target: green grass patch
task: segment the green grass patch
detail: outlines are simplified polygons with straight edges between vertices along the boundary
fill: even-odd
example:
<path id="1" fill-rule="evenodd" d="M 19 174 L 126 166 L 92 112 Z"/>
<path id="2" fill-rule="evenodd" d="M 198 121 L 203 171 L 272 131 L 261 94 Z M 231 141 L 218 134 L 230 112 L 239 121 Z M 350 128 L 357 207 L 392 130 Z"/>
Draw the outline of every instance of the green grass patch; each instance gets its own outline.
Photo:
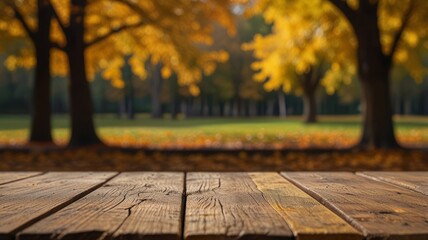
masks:
<path id="1" fill-rule="evenodd" d="M 100 135 L 107 143 L 124 146 L 175 147 L 189 148 L 194 147 L 226 147 L 230 148 L 243 147 L 295 147 L 299 148 L 312 147 L 348 147 L 357 142 L 359 136 L 361 125 L 359 116 L 322 116 L 317 124 L 305 124 L 300 117 L 289 117 L 284 119 L 274 118 L 197 118 L 173 120 L 168 118 L 162 119 L 152 119 L 147 115 L 137 115 L 135 120 L 120 119 L 114 115 L 97 115 L 95 118 L 97 129 Z M 395 122 L 398 138 L 402 143 L 411 145 L 428 144 L 428 117 L 396 117 Z M 30 121 L 29 116 L 19 115 L 0 116 L 0 144 L 23 144 L 28 136 L 28 128 Z M 69 137 L 69 120 L 67 116 L 53 116 L 54 139 L 60 144 L 65 143 Z"/>

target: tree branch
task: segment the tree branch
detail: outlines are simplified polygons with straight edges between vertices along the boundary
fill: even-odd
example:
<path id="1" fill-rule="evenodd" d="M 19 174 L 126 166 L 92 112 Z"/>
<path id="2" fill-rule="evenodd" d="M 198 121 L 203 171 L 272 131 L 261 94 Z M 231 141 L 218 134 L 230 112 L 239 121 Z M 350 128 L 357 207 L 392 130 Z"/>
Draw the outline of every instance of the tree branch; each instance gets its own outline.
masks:
<path id="1" fill-rule="evenodd" d="M 57 21 L 58 24 L 66 37 L 67 39 L 68 29 L 62 21 L 59 16 L 54 6 L 51 3 L 52 12 L 54 17 Z"/>
<path id="2" fill-rule="evenodd" d="M 408 25 L 413 11 L 415 7 L 414 1 L 412 0 L 411 0 L 408 8 L 403 17 L 402 24 L 401 26 L 398 30 L 393 40 L 393 41 L 389 54 L 387 54 L 387 56 L 391 61 L 398 47 L 400 41 L 405 30 Z"/>
<path id="3" fill-rule="evenodd" d="M 354 28 L 356 27 L 356 15 L 355 11 L 351 8 L 349 6 L 346 2 L 347 1 L 339 0 L 329 0 L 330 2 L 331 3 L 342 12 Z"/>
<path id="4" fill-rule="evenodd" d="M 139 22 L 137 23 L 128 25 L 124 25 L 118 28 L 114 29 L 107 33 L 99 37 L 92 40 L 85 44 L 85 48 L 89 47 L 106 39 L 113 35 L 125 30 L 135 28 L 143 25 L 143 22 Z"/>
<path id="5" fill-rule="evenodd" d="M 36 43 L 37 39 L 37 32 L 32 30 L 25 19 L 25 18 L 16 5 L 12 3 L 8 3 L 9 6 L 13 9 L 15 17 L 16 17 L 21 24 L 25 30 L 30 39 L 34 42 L 32 43 Z"/>

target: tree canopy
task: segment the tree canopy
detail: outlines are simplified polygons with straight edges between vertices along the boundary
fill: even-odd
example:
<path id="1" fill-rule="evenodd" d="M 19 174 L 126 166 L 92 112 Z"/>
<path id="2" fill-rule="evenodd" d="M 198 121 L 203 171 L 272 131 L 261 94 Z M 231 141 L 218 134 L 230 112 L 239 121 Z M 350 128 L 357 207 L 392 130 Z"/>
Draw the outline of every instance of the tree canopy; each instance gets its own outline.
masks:
<path id="1" fill-rule="evenodd" d="M 211 74 L 215 69 L 217 62 L 225 62 L 228 58 L 227 52 L 221 50 L 213 51 L 207 51 L 208 47 L 212 42 L 212 34 L 215 24 L 219 24 L 227 29 L 230 34 L 235 33 L 233 18 L 230 12 L 230 0 L 212 1 L 192 1 L 188 0 L 176 1 L 134 1 L 120 0 L 104 1 L 88 0 L 85 12 L 86 18 L 85 25 L 86 57 L 88 77 L 92 79 L 98 71 L 102 71 L 105 78 L 110 80 L 115 87 L 121 88 L 125 85 L 120 70 L 124 64 L 124 56 L 131 55 L 130 63 L 134 73 L 144 80 L 147 76 L 145 61 L 153 64 L 162 63 L 162 74 L 166 79 L 174 72 L 178 77 L 180 84 L 190 86 L 191 92 L 196 96 L 199 91 L 196 83 L 201 79 L 203 74 Z M 58 19 L 53 21 L 53 29 L 51 34 L 52 46 L 52 71 L 54 75 L 65 76 L 68 71 L 66 55 L 62 51 L 67 41 L 61 29 L 68 27 L 70 8 L 65 0 L 51 0 L 52 4 L 56 12 Z M 8 34 L 2 34 L 3 47 L 15 41 L 17 37 L 22 38 L 26 36 L 25 28 L 15 16 L 9 5 L 3 2 L 0 30 Z M 25 48 L 10 56 L 6 62 L 7 66 L 12 69 L 19 67 L 33 67 L 35 63 L 34 48 L 28 43 Z M 36 1 L 32 0 L 16 5 L 30 29 L 34 30 L 37 13 Z M 15 5 L 13 0 L 8 1 Z"/>
<path id="2" fill-rule="evenodd" d="M 295 88 L 296 75 L 305 73 L 309 68 L 324 62 L 329 66 L 322 82 L 329 92 L 333 92 L 340 82 L 349 83 L 352 75 L 356 74 L 356 49 L 358 44 L 353 28 L 340 11 L 328 0 L 302 1 L 291 1 L 259 0 L 251 10 L 249 14 L 262 14 L 267 22 L 273 24 L 273 33 L 265 36 L 257 35 L 254 41 L 244 46 L 249 50 L 254 50 L 254 54 L 260 60 L 254 63 L 253 67 L 261 71 L 254 77 L 258 81 L 268 80 L 265 85 L 266 89 L 270 90 L 282 87 L 288 92 Z M 383 51 L 387 54 L 396 51 L 393 59 L 396 64 L 403 65 L 416 81 L 421 81 L 423 76 L 427 74 L 427 70 L 421 59 L 421 48 L 427 47 L 427 29 L 422 20 L 427 14 L 427 5 L 425 1 L 412 0 L 408 1 L 385 1 L 379 0 L 379 26 L 381 30 L 381 38 Z M 346 4 L 352 9 L 358 9 L 359 1 L 339 1 L 341 5 Z M 405 17 L 410 7 L 412 11 L 411 17 Z M 406 28 L 400 30 L 405 20 Z"/>

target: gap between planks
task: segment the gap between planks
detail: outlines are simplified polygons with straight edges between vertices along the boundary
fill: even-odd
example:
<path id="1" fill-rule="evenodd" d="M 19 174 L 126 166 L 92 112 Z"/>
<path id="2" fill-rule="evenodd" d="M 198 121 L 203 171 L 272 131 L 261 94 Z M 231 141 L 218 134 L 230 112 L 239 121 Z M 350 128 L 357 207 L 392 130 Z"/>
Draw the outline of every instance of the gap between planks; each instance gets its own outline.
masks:
<path id="1" fill-rule="evenodd" d="M 362 232 L 367 239 L 419 239 L 424 240 L 428 239 L 428 202 L 426 196 L 418 192 L 392 184 L 360 176 L 347 172 L 282 172 L 281 174 L 303 190 L 340 216 Z M 364 204 L 357 204 L 364 200 Z"/>
<path id="2" fill-rule="evenodd" d="M 49 193 L 49 189 L 59 184 L 61 185 L 64 180 L 57 177 L 64 173 L 56 172 L 49 173 L 40 175 L 34 178 L 34 182 L 30 181 L 33 179 L 26 179 L 12 183 L 0 186 L 4 190 L 8 192 L 0 196 L 5 201 L 1 203 L 3 208 L 0 214 L 3 222 L 0 226 L 0 239 L 9 239 L 14 237 L 20 231 L 51 215 L 88 194 L 113 178 L 119 173 L 113 173 L 95 174 L 100 179 L 93 179 L 93 183 L 86 183 L 87 187 L 77 188 L 73 189 L 72 185 L 68 184 L 68 190 L 74 192 L 55 192 Z M 35 199 L 44 203 L 51 199 L 51 203 L 43 205 L 38 204 L 31 199 Z M 34 202 L 29 205 L 24 202 L 28 199 Z M 83 176 L 91 173 L 85 173 L 81 172 L 76 174 Z M 36 192 L 32 191 L 31 186 L 35 186 Z M 14 191 L 18 195 L 13 195 Z"/>
<path id="3" fill-rule="evenodd" d="M 13 235 L 15 235 L 19 232 L 30 226 L 59 211 L 62 209 L 84 197 L 97 189 L 108 182 L 112 179 L 119 175 L 119 173 L 115 173 L 112 177 L 106 179 L 105 181 L 98 184 L 80 193 L 73 197 L 69 200 L 62 203 L 54 207 L 50 210 L 43 214 L 25 223 L 24 224 L 13 231 L 12 232 Z"/>
<path id="4" fill-rule="evenodd" d="M 40 176 L 45 174 L 47 172 L 0 172 L 0 185 L 2 185 L 12 183 L 19 181 L 21 181 L 26 179 L 35 177 Z M 12 180 L 4 180 L 4 178 L 12 178 Z"/>
<path id="5" fill-rule="evenodd" d="M 360 176 L 365 177 L 377 181 L 389 184 L 411 190 L 428 196 L 428 172 L 377 172 L 371 171 L 369 172 L 357 172 L 356 174 Z"/>
<path id="6" fill-rule="evenodd" d="M 126 172 L 119 175 L 94 191 L 84 197 L 17 234 L 19 239 L 32 239 L 42 237 L 60 239 L 141 239 L 180 239 L 182 223 L 184 175 L 182 172 Z"/>

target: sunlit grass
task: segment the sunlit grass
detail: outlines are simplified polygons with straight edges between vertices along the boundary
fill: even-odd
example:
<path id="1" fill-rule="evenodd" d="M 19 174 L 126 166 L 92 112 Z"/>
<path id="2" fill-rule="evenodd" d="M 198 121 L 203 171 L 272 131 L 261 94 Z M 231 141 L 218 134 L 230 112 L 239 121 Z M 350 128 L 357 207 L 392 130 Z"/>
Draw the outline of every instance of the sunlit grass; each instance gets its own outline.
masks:
<path id="1" fill-rule="evenodd" d="M 168 118 L 160 120 L 152 119 L 146 115 L 138 115 L 135 120 L 120 119 L 114 115 L 96 115 L 96 123 L 100 135 L 106 143 L 120 146 L 189 148 L 198 147 L 221 147 L 234 148 L 247 147 L 260 148 L 267 147 L 271 148 L 294 147 L 300 148 L 315 147 L 334 147 L 341 148 L 351 146 L 357 142 L 360 132 L 360 116 L 335 116 L 321 117 L 319 123 L 310 125 L 303 123 L 300 117 L 291 117 L 283 119 L 275 118 L 199 118 L 172 120 Z M 412 145 L 428 145 L 428 117 L 396 117 L 396 126 L 398 138 L 402 143 Z M 0 116 L 0 144 L 10 144 L 15 145 L 25 143 L 28 133 L 29 120 L 28 116 Z M 64 145 L 69 137 L 69 122 L 67 116 L 55 116 L 53 120 L 54 124 L 54 137 L 56 142 Z"/>

